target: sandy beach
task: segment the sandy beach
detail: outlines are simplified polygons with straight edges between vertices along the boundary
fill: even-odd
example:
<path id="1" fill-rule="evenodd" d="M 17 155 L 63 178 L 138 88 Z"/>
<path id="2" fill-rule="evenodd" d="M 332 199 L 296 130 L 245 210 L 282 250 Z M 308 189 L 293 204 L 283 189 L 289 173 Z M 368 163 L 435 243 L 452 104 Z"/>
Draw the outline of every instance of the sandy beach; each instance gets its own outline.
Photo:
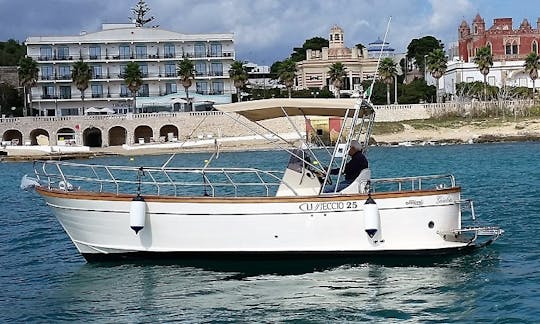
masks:
<path id="1" fill-rule="evenodd" d="M 434 129 L 417 129 L 403 121 L 404 131 L 371 136 L 376 145 L 397 145 L 434 144 L 464 144 L 490 142 L 519 141 L 540 141 L 540 119 L 529 119 L 524 121 L 499 123 L 501 125 L 489 127 L 473 124 L 455 128 L 438 127 Z M 215 150 L 215 142 L 211 140 L 187 145 L 180 143 L 173 145 L 146 144 L 131 146 L 116 146 L 100 148 L 81 147 L 80 151 L 63 152 L 60 147 L 51 147 L 47 150 L 36 146 L 11 148 L 7 147 L 2 150 L 6 153 L 1 157 L 8 161 L 21 161 L 39 159 L 60 159 L 83 158 L 106 155 L 120 155 L 129 156 L 157 154 L 168 154 L 176 152 L 206 152 Z M 274 149 L 275 145 L 263 139 L 222 138 L 218 140 L 220 151 L 246 151 L 251 150 Z"/>

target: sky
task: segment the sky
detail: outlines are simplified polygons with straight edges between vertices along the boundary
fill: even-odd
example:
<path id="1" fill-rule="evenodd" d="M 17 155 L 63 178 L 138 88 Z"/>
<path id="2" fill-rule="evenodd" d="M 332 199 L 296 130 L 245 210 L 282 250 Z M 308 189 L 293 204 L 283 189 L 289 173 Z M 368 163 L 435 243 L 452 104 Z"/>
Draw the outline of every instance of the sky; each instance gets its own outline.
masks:
<path id="1" fill-rule="evenodd" d="M 189 34 L 234 32 L 236 59 L 269 66 L 276 61 L 286 59 L 293 51 L 293 47 L 301 47 L 305 40 L 318 36 L 328 39 L 329 30 L 335 24 L 344 30 L 346 47 L 352 47 L 360 42 L 365 45 L 384 36 L 388 21 L 391 20 L 387 41 L 399 52 L 404 52 L 412 39 L 428 36 L 433 36 L 447 45 L 457 40 L 457 29 L 463 19 L 470 24 L 478 12 L 484 18 L 487 29 L 491 26 L 494 18 L 512 17 L 515 29 L 525 17 L 535 29 L 540 13 L 540 0 L 324 0 L 144 0 L 150 8 L 150 15 L 156 18 L 151 24 L 167 30 Z M 22 42 L 29 36 L 77 35 L 82 31 L 91 32 L 100 30 L 102 23 L 130 23 L 131 10 L 138 0 L 0 0 L 0 42 L 12 39 Z"/>

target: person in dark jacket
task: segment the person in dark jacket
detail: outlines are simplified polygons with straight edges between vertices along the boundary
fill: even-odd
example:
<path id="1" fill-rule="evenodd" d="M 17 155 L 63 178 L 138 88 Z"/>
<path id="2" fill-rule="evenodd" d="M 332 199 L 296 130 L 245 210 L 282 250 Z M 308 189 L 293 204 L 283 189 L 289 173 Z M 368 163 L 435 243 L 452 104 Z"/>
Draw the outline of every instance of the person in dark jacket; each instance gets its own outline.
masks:
<path id="1" fill-rule="evenodd" d="M 359 175 L 361 171 L 369 167 L 368 161 L 362 152 L 362 146 L 357 140 L 352 140 L 350 144 L 350 148 L 348 154 L 351 158 L 346 164 L 343 172 L 344 178 L 338 185 L 336 191 L 338 192 L 344 189 L 350 185 Z M 331 169 L 331 174 L 339 174 L 339 168 Z M 326 188 L 325 192 L 334 192 L 334 187 Z"/>

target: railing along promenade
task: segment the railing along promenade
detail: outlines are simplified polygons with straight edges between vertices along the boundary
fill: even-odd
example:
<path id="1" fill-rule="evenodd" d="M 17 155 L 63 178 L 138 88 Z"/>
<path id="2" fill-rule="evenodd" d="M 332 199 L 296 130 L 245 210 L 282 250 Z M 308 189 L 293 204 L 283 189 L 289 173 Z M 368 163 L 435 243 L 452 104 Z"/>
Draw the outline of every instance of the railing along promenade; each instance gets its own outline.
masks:
<path id="1" fill-rule="evenodd" d="M 474 112 L 485 111 L 492 109 L 498 109 L 513 112 L 513 114 L 520 113 L 534 105 L 534 100 L 513 100 L 511 101 L 490 101 L 434 103 L 416 104 L 376 105 L 375 107 L 379 115 L 378 121 L 393 121 L 419 119 L 443 116 L 450 113 L 457 113 L 463 115 Z M 75 123 L 79 121 L 102 121 L 106 120 L 131 121 L 141 119 L 145 119 L 170 118 L 192 116 L 221 116 L 223 113 L 219 111 L 206 111 L 204 112 L 169 112 L 126 114 L 96 115 L 74 116 L 43 116 L 21 117 L 12 117 L 0 118 L 0 125 L 7 127 L 21 123 L 31 123 L 36 126 L 38 126 L 43 123 L 66 122 Z"/>

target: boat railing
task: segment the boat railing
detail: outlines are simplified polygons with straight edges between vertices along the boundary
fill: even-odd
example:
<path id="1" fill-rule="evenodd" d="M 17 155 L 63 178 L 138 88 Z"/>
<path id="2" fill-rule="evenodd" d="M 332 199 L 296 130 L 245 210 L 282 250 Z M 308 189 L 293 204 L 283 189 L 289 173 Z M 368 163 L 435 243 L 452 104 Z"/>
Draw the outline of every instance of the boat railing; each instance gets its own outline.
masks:
<path id="1" fill-rule="evenodd" d="M 409 177 L 388 178 L 374 179 L 370 180 L 371 192 L 386 191 L 410 191 L 430 189 L 437 189 L 439 190 L 447 188 L 451 188 L 456 186 L 455 177 L 450 174 L 444 175 L 433 175 Z"/>
<path id="2" fill-rule="evenodd" d="M 273 196 L 281 184 L 286 185 L 293 193 L 297 193 L 290 185 L 282 181 L 283 171 L 265 171 L 254 168 L 206 168 L 172 167 L 165 168 L 157 167 L 115 166 L 92 164 L 82 164 L 59 161 L 35 161 L 34 166 L 35 175 L 40 183 L 51 188 L 67 190 L 77 190 L 134 194 L 139 193 L 146 195 L 191 196 Z"/>

